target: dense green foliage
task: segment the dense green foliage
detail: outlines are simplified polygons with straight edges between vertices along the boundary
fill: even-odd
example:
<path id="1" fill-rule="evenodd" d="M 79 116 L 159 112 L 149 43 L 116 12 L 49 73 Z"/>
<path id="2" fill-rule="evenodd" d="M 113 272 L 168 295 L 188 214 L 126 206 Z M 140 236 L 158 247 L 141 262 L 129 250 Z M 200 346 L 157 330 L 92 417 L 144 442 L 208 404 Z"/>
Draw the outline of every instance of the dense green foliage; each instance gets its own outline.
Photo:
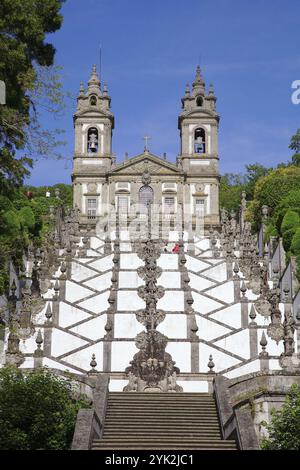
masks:
<path id="1" fill-rule="evenodd" d="M 272 412 L 271 424 L 263 423 L 269 433 L 269 437 L 264 439 L 262 443 L 262 448 L 266 450 L 300 450 L 300 387 L 294 384 L 291 388 L 289 393 L 286 398 L 286 400 L 281 410 Z"/>
<path id="2" fill-rule="evenodd" d="M 30 242 L 39 243 L 48 226 L 47 215 L 50 204 L 57 204 L 56 200 L 45 199 L 45 190 L 31 200 L 26 197 L 26 189 L 23 185 L 25 177 L 29 175 L 34 158 L 42 155 L 51 156 L 51 151 L 57 144 L 57 130 L 50 132 L 41 125 L 39 117 L 39 108 L 47 109 L 53 115 L 61 110 L 63 105 L 60 77 L 54 63 L 55 50 L 52 44 L 46 42 L 46 36 L 58 30 L 62 23 L 62 17 L 59 12 L 64 0 L 0 0 L 0 79 L 4 81 L 6 86 L 6 104 L 0 106 L 0 294 L 7 289 L 7 267 L 10 260 L 18 267 L 22 261 L 22 254 Z M 66 198 L 70 204 L 70 193 L 67 189 L 68 194 Z"/>
<path id="3" fill-rule="evenodd" d="M 58 450 L 69 449 L 74 430 L 77 413 L 79 409 L 89 407 L 89 403 L 83 395 L 77 397 L 70 378 L 58 376 L 43 368 L 24 373 L 20 369 L 10 366 L 0 369 L 0 449 L 23 450 L 49 449 Z"/>
<path id="4" fill-rule="evenodd" d="M 46 35 L 59 29 L 62 23 L 62 16 L 58 13 L 64 0 L 1 0 L 0 5 L 0 77 L 6 84 L 6 105 L 0 105 L 0 194 L 10 196 L 12 192 L 22 185 L 24 177 L 29 174 L 29 168 L 32 163 L 32 159 L 28 157 L 28 152 L 40 154 L 40 149 L 46 150 L 51 142 L 51 135 L 42 129 L 38 119 L 37 108 L 42 95 L 39 91 L 43 90 L 44 99 L 48 98 L 53 105 L 60 103 L 59 82 L 45 77 L 43 70 L 53 65 L 55 50 L 52 44 L 45 42 Z M 23 154 L 16 153 L 23 149 L 27 151 Z"/>
<path id="5" fill-rule="evenodd" d="M 221 177 L 220 184 L 220 207 L 227 209 L 229 211 L 233 210 L 237 210 L 240 204 L 241 200 L 241 194 L 244 189 L 243 179 L 239 177 L 239 175 L 226 174 Z"/>
<path id="6" fill-rule="evenodd" d="M 287 253 L 287 259 L 291 255 L 295 255 L 297 259 L 297 275 L 300 280 L 300 245 L 299 241 L 300 215 L 300 129 L 298 129 L 296 134 L 292 136 L 289 148 L 295 152 L 290 162 L 279 164 L 276 169 L 266 168 L 259 164 L 247 165 L 245 174 L 226 174 L 221 178 L 220 187 L 220 206 L 230 210 L 238 211 L 240 204 L 242 191 L 246 192 L 246 198 L 248 201 L 246 218 L 252 223 L 254 230 L 259 230 L 262 222 L 262 205 L 268 205 L 268 217 L 266 222 L 265 235 L 265 243 L 269 240 L 270 236 L 281 236 L 283 239 L 283 244 L 284 248 Z"/>
<path id="7" fill-rule="evenodd" d="M 269 207 L 270 215 L 272 215 L 283 199 L 286 198 L 291 190 L 296 190 L 300 188 L 300 167 L 292 166 L 286 166 L 288 167 L 274 169 L 266 176 L 258 180 L 255 186 L 254 194 L 248 210 L 249 218 L 256 222 L 260 222 L 261 218 L 261 211 L 258 211 L 258 207 L 261 208 L 264 204 Z"/>
<path id="8" fill-rule="evenodd" d="M 253 198 L 254 191 L 256 183 L 260 178 L 267 175 L 271 170 L 258 163 L 254 164 L 246 165 L 246 174 L 237 174 L 227 173 L 221 177 L 220 186 L 220 206 L 230 211 L 233 210 L 238 210 L 241 200 L 241 195 L 244 190 L 249 201 Z"/>
<path id="9" fill-rule="evenodd" d="M 40 246 L 44 235 L 48 231 L 50 222 L 49 213 L 50 205 L 55 206 L 62 203 L 65 207 L 72 207 L 72 185 L 58 184 L 52 187 L 24 187 L 17 192 L 15 191 L 11 197 L 0 195 L 0 295 L 8 289 L 8 275 L 7 262 L 11 259 L 17 269 L 21 265 L 24 253 L 30 242 L 36 246 Z M 57 187 L 60 191 L 60 199 L 55 198 L 55 190 Z M 26 196 L 27 192 L 32 192 L 32 199 Z M 46 197 L 46 190 L 50 191 L 51 197 Z"/>

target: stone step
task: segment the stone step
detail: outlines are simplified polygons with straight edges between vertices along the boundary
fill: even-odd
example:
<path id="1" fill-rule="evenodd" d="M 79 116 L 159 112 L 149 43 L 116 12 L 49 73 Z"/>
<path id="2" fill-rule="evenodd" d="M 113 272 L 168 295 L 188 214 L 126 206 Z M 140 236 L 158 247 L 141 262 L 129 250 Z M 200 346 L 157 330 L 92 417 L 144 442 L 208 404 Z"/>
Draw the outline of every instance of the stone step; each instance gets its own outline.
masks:
<path id="1" fill-rule="evenodd" d="M 214 404 L 177 404 L 166 404 L 168 403 L 162 404 L 142 404 L 138 403 L 128 404 L 129 403 L 123 404 L 114 404 L 108 403 L 107 408 L 112 409 L 136 409 L 134 408 L 141 409 L 177 409 L 175 410 L 186 409 L 192 410 L 195 409 L 207 409 L 209 410 L 217 408 Z"/>
<path id="2" fill-rule="evenodd" d="M 131 400 L 127 399 L 123 400 L 116 400 L 108 399 L 108 404 L 112 404 L 116 405 L 121 404 L 131 405 L 134 404 L 138 405 L 139 404 L 144 405 L 142 404 L 157 405 L 174 405 L 178 406 L 187 404 L 191 406 L 199 404 L 200 405 L 215 405 L 215 404 L 214 400 L 197 400 L 199 399 L 187 400 L 148 400 L 144 399 L 136 400 Z"/>
<path id="3" fill-rule="evenodd" d="M 144 411 L 151 412 L 157 410 L 158 413 L 164 410 L 174 411 L 179 412 L 177 411 L 182 411 L 183 413 L 188 412 L 201 412 L 205 411 L 210 412 L 216 411 L 216 407 L 215 406 L 203 407 L 195 407 L 187 406 L 183 407 L 179 406 L 170 406 L 164 405 L 166 406 L 155 407 L 157 406 L 147 407 L 141 406 L 137 407 L 137 406 L 116 407 L 108 406 L 107 409 L 108 411 L 115 412 L 129 411 L 130 412 L 137 411 L 141 412 Z"/>
<path id="4" fill-rule="evenodd" d="M 178 430 L 177 432 L 169 430 L 167 433 L 168 438 L 179 438 L 180 440 L 186 438 L 201 438 L 203 437 L 213 439 L 221 439 L 220 432 L 216 431 L 212 431 L 204 430 L 201 432 L 195 432 L 191 431 L 189 432 L 185 432 Z M 116 430 L 115 432 L 109 431 L 104 432 L 103 439 L 120 438 L 129 439 L 133 439 L 137 436 L 137 432 L 133 430 L 130 432 L 127 430 L 122 433 Z M 167 432 L 163 431 L 147 432 L 145 429 L 142 433 L 139 429 L 138 436 L 144 439 L 158 437 L 164 438 Z"/>
<path id="5" fill-rule="evenodd" d="M 93 449 L 113 450 L 118 449 L 175 449 L 216 449 L 225 449 L 236 450 L 236 441 L 223 441 L 221 435 L 217 410 L 215 400 L 211 394 L 171 394 L 111 392 L 109 394 L 105 420 L 103 438 L 99 440 L 94 440 Z"/>
<path id="6" fill-rule="evenodd" d="M 188 421 L 185 423 L 181 423 L 177 424 L 173 422 L 171 427 L 167 422 L 157 422 L 155 423 L 151 423 L 151 430 L 158 430 L 163 429 L 161 430 L 176 429 L 180 430 L 215 429 L 219 429 L 219 424 L 216 422 L 200 422 L 195 425 L 195 424 Z M 126 429 L 138 429 L 142 430 L 144 429 L 149 430 L 149 422 L 136 422 L 134 423 L 127 423 Z M 121 429 L 117 422 L 112 422 L 107 420 L 105 423 L 105 429 Z"/>
<path id="7" fill-rule="evenodd" d="M 158 428 L 167 432 L 170 430 L 182 431 L 186 430 L 191 431 L 200 431 L 204 430 L 211 429 L 215 431 L 220 429 L 218 422 L 209 423 L 209 422 L 204 423 L 186 422 L 170 422 L 169 424 L 166 422 L 162 423 L 149 422 L 145 423 L 143 428 L 143 423 L 139 422 L 121 422 L 118 424 L 116 420 L 115 423 L 105 422 L 105 430 L 119 430 L 120 432 L 124 432 L 127 430 L 136 429 L 140 430 L 153 428 L 154 429 L 158 429 Z"/>
<path id="8" fill-rule="evenodd" d="M 164 436 L 166 437 L 157 436 L 145 438 L 138 435 L 132 437 L 116 436 L 109 439 L 110 442 L 131 443 L 141 443 L 139 442 L 147 443 L 151 442 L 152 443 L 179 442 L 184 443 L 191 443 L 195 442 L 200 443 L 204 442 L 207 443 L 228 442 L 229 441 L 224 441 L 219 438 L 203 437 L 182 437 L 178 438 L 178 436 L 174 437 Z M 105 439 L 95 439 L 93 443 L 101 443 Z"/>
<path id="9" fill-rule="evenodd" d="M 127 449 L 139 449 L 148 448 L 153 449 L 162 448 L 166 449 L 179 448 L 177 449 L 184 448 L 194 449 L 201 448 L 213 449 L 220 448 L 224 448 L 237 449 L 235 441 L 227 441 L 219 439 L 195 439 L 191 438 L 185 439 L 164 439 L 160 438 L 156 440 L 154 439 L 140 439 L 134 438 L 132 439 L 110 439 L 94 440 L 92 448 L 94 449 L 98 448 Z"/>
<path id="10" fill-rule="evenodd" d="M 165 410 L 160 412 L 158 411 L 135 411 L 125 410 L 119 412 L 111 411 L 107 411 L 106 416 L 107 418 L 114 417 L 138 417 L 142 419 L 146 419 L 149 417 L 156 417 L 157 419 L 167 417 L 183 417 L 187 418 L 194 417 L 199 419 L 203 417 L 207 417 L 209 418 L 218 416 L 216 411 L 212 412 L 206 411 L 195 413 L 196 412 L 189 411 L 178 413 L 174 410 L 169 410 L 171 411 Z"/>
<path id="11" fill-rule="evenodd" d="M 144 419 L 137 419 L 133 417 L 122 418 L 122 417 L 117 418 L 115 417 L 110 417 L 105 420 L 105 424 L 111 424 L 118 423 L 122 424 L 127 425 L 131 423 L 138 424 L 138 423 L 142 424 L 146 422 L 148 425 L 157 424 L 161 425 L 169 422 L 173 425 L 176 424 L 180 425 L 184 424 L 199 425 L 202 423 L 207 425 L 212 424 L 218 424 L 219 422 L 218 417 L 210 418 L 204 418 L 206 419 L 198 418 L 199 419 L 192 418 L 188 419 L 185 417 L 165 417 L 168 419 L 161 419 L 159 420 L 152 417 L 146 420 Z"/>
<path id="12" fill-rule="evenodd" d="M 132 406 L 141 407 L 177 407 L 175 408 L 186 407 L 192 408 L 197 407 L 214 407 L 216 406 L 213 401 L 209 402 L 200 402 L 196 401 L 190 402 L 150 402 L 152 401 L 146 402 L 139 401 L 137 402 L 130 402 L 126 401 L 122 402 L 114 402 L 108 401 L 107 403 L 108 407 L 134 407 Z"/>
<path id="13" fill-rule="evenodd" d="M 208 430 L 207 428 L 199 429 L 201 428 L 171 428 L 173 427 L 165 428 L 159 428 L 161 429 L 154 428 L 150 430 L 149 428 L 140 428 L 136 427 L 128 428 L 119 428 L 109 428 L 104 431 L 103 436 L 105 437 L 111 435 L 137 435 L 158 436 L 165 435 L 184 436 L 188 436 L 192 435 L 197 436 L 210 436 L 212 435 L 217 436 L 218 439 L 221 439 L 221 432 L 219 428 L 212 428 Z"/>

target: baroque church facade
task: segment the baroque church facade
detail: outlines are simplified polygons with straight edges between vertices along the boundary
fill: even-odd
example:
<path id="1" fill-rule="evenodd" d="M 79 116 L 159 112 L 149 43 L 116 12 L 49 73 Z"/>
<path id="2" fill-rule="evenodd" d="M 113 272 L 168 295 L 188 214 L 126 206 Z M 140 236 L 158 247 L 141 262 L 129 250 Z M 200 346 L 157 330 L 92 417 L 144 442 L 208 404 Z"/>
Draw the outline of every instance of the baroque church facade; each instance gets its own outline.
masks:
<path id="1" fill-rule="evenodd" d="M 51 228 L 40 249 L 32 246 L 24 256 L 24 266 L 15 272 L 12 268 L 9 297 L 1 299 L 3 326 L 0 330 L 0 366 L 13 363 L 25 372 L 43 366 L 62 376 L 71 376 L 76 392 L 86 394 L 92 402 L 92 408 L 79 410 L 71 449 L 248 449 L 259 449 L 266 432 L 262 422 L 271 420 L 271 409 L 280 409 L 292 384 L 300 384 L 300 294 L 293 258 L 287 261 L 281 239 L 272 238 L 265 244 L 265 218 L 258 237 L 252 233 L 250 223 L 246 221 L 246 194 L 242 194 L 239 214 L 222 210 L 219 224 L 219 182 L 217 137 L 219 118 L 215 108 L 216 99 L 211 87 L 207 95 L 199 67 L 191 91 L 186 87 L 179 122 L 181 149 L 175 164 L 152 154 L 146 145 L 143 153 L 117 164 L 112 153 L 112 135 L 114 121 L 106 85 L 102 90 L 94 67 L 86 91 L 81 87 L 74 119 L 76 136 L 73 175 L 74 209 L 65 208 L 62 201 L 50 209 Z M 183 208 L 185 219 L 188 214 L 193 225 L 200 218 L 209 229 L 197 232 L 172 224 L 156 238 L 149 229 L 156 203 L 162 220 L 176 215 Z M 108 211 L 129 217 L 138 211 L 149 228 L 136 238 L 118 216 L 114 227 L 98 224 Z M 172 251 L 167 248 L 166 237 L 172 246 Z M 262 206 L 262 215 L 266 217 L 266 206 Z"/>
<path id="2" fill-rule="evenodd" d="M 161 214 L 176 214 L 181 207 L 193 222 L 200 213 L 206 225 L 218 226 L 219 222 L 219 179 L 218 134 L 219 116 L 216 111 L 216 99 L 212 85 L 207 93 L 199 65 L 196 71 L 196 75 L 191 88 L 187 84 L 184 96 L 181 100 L 182 110 L 178 119 L 178 126 L 180 133 L 180 152 L 175 163 L 167 160 L 165 155 L 161 157 L 150 153 L 147 142 L 142 153 L 129 159 L 127 153 L 124 161 L 116 163 L 112 150 L 112 138 L 115 121 L 111 108 L 111 99 L 106 85 L 102 88 L 94 65 L 86 92 L 81 82 L 79 95 L 77 99 L 77 109 L 74 115 L 75 141 L 74 166 L 73 170 L 74 204 L 81 212 L 81 223 L 89 224 L 105 215 L 112 206 L 121 214 L 133 215 L 149 202 L 158 207 Z M 150 176 L 143 177 L 145 173 Z"/>

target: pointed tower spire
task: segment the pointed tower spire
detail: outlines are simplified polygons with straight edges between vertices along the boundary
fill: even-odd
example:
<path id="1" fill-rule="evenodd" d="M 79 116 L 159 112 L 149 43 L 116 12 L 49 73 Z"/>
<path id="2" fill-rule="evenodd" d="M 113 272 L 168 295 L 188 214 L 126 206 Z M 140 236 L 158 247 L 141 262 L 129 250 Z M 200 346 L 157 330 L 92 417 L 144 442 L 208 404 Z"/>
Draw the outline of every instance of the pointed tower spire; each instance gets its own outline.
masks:
<path id="1" fill-rule="evenodd" d="M 215 111 L 216 107 L 216 103 L 217 99 L 214 93 L 214 88 L 212 84 L 210 84 L 209 88 L 209 92 L 206 98 L 207 100 L 210 104 L 211 110 Z"/>
<path id="2" fill-rule="evenodd" d="M 198 65 L 196 69 L 196 73 L 195 78 L 193 84 L 193 93 L 194 97 L 196 95 L 202 94 L 200 95 L 205 95 L 205 83 L 202 77 L 201 72 L 200 66 Z"/>
<path id="3" fill-rule="evenodd" d="M 196 72 L 195 81 L 197 82 L 201 82 L 202 78 L 201 73 L 200 65 L 197 65 Z"/>
<path id="4" fill-rule="evenodd" d="M 103 91 L 103 96 L 108 96 L 108 86 L 106 82 L 104 82 Z"/>
<path id="5" fill-rule="evenodd" d="M 79 93 L 78 97 L 83 97 L 85 92 L 84 87 L 84 85 L 82 81 L 81 80 L 80 85 Z"/>
<path id="6" fill-rule="evenodd" d="M 209 90 L 209 94 L 210 96 L 214 96 L 214 88 L 212 83 L 210 83 Z"/>
<path id="7" fill-rule="evenodd" d="M 187 83 L 185 89 L 185 96 L 188 97 L 190 96 L 190 87 L 189 83 Z"/>
<path id="8" fill-rule="evenodd" d="M 88 92 L 89 94 L 94 93 L 99 94 L 101 89 L 100 84 L 100 80 L 97 73 L 96 67 L 95 63 L 92 68 L 92 72 L 90 78 L 88 82 Z"/>

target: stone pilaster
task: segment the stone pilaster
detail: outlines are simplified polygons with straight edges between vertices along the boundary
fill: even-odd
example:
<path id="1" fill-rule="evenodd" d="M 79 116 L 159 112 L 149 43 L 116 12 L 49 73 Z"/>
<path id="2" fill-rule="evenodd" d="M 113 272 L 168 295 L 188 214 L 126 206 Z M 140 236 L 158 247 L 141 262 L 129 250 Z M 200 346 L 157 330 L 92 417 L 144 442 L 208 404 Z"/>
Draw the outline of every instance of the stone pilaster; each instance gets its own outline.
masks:
<path id="1" fill-rule="evenodd" d="M 241 327 L 243 328 L 247 328 L 248 326 L 248 301 L 247 297 L 243 297 L 242 299 L 241 297 Z"/>
<path id="2" fill-rule="evenodd" d="M 255 324 L 251 324 L 250 322 L 249 327 L 249 335 L 250 357 L 252 358 L 257 357 L 258 353 L 258 342 L 257 325 Z"/>
<path id="3" fill-rule="evenodd" d="M 114 326 L 115 314 L 117 311 L 117 295 L 119 283 L 119 270 L 120 258 L 119 239 L 116 239 L 114 245 L 114 253 L 113 261 L 114 265 L 112 270 L 111 285 L 110 294 L 108 300 L 110 306 L 107 312 L 107 322 L 105 327 L 106 333 L 103 344 L 103 371 L 108 373 L 111 369 L 111 361 L 112 345 L 112 341 L 114 337 Z"/>

